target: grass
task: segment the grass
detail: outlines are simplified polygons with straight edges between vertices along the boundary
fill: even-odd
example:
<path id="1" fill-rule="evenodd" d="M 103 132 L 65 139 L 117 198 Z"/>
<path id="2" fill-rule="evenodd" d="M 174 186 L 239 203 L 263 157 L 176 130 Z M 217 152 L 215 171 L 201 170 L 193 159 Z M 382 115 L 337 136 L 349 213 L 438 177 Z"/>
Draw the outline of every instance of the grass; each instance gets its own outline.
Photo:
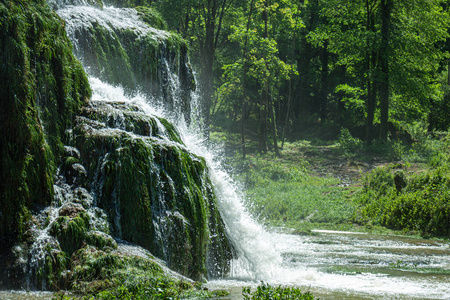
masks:
<path id="1" fill-rule="evenodd" d="M 334 151 L 335 145 L 325 146 L 313 146 L 307 141 L 299 141 L 295 143 L 286 143 L 281 157 L 277 157 L 270 154 L 250 154 L 245 161 L 235 157 L 231 162 L 238 171 L 235 175 L 236 179 L 244 185 L 246 192 L 248 208 L 262 222 L 270 226 L 285 226 L 299 230 L 313 229 L 310 224 L 320 224 L 319 228 L 326 229 L 348 228 L 352 224 L 348 224 L 356 210 L 356 206 L 349 198 L 354 188 L 344 186 L 341 179 L 330 174 L 320 174 L 321 170 L 317 168 L 318 164 L 311 165 L 307 159 L 315 152 L 320 161 L 326 161 L 327 151 Z"/>
<path id="2" fill-rule="evenodd" d="M 346 197 L 346 189 L 340 186 L 338 179 L 331 177 L 319 177 L 310 175 L 305 167 L 299 168 L 282 161 L 269 161 L 262 157 L 252 159 L 248 162 L 246 171 L 237 176 L 246 184 L 249 207 L 260 220 L 268 221 L 271 225 L 299 224 L 304 222 L 331 223 L 339 224 L 352 217 L 355 208 Z"/>
<path id="3" fill-rule="evenodd" d="M 272 286 L 262 282 L 256 289 L 255 291 L 251 292 L 251 289 L 247 287 L 244 287 L 242 292 L 244 300 L 264 300 L 268 299 L 273 300 L 285 300 L 289 299 L 306 300 L 311 300 L 318 299 L 313 296 L 310 292 L 304 292 L 298 288 L 282 286 Z"/>
<path id="4" fill-rule="evenodd" d="M 425 124 L 413 124 L 409 130 L 412 142 L 408 143 L 401 140 L 391 140 L 386 143 L 375 142 L 368 145 L 353 137 L 348 130 L 343 130 L 332 139 L 322 140 L 313 136 L 286 142 L 278 157 L 272 153 L 258 153 L 255 136 L 248 135 L 246 159 L 242 159 L 239 134 L 216 129 L 211 139 L 224 143 L 228 157 L 227 161 L 237 181 L 242 183 L 245 190 L 247 204 L 250 210 L 258 220 L 268 226 L 287 227 L 297 234 L 310 234 L 313 229 L 341 230 L 385 234 L 418 234 L 424 237 L 445 237 L 448 231 L 447 226 L 441 222 L 446 216 L 436 217 L 436 206 L 426 199 L 432 192 L 439 196 L 439 207 L 447 209 L 447 176 L 449 168 L 443 168 L 442 165 L 449 165 L 450 157 L 449 151 L 450 137 L 447 133 L 427 133 Z M 401 194 L 395 187 L 394 177 L 402 178 L 405 187 Z M 402 210 L 403 206 L 410 203 L 415 207 L 420 203 L 421 212 Z M 410 215 L 417 219 L 417 213 L 425 217 L 419 222 L 406 222 Z"/>

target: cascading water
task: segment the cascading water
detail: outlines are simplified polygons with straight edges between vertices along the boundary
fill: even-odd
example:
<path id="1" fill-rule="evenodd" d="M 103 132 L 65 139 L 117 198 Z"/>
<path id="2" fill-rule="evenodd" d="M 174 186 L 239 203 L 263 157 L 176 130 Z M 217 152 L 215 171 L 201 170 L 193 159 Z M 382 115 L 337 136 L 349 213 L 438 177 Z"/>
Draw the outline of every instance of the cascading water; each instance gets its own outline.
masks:
<path id="1" fill-rule="evenodd" d="M 236 258 L 231 265 L 230 275 L 234 278 L 240 278 L 248 280 L 256 280 L 274 277 L 274 266 L 281 264 L 282 258 L 267 241 L 270 236 L 250 215 L 245 208 L 242 195 L 228 174 L 222 168 L 217 154 L 206 146 L 201 132 L 194 125 L 190 126 L 175 114 L 149 104 L 145 97 L 139 96 L 130 99 L 126 96 L 121 88 L 111 86 L 94 77 L 89 79 L 94 92 L 93 99 L 100 99 L 112 101 L 125 101 L 139 106 L 149 115 L 157 115 L 165 117 L 177 126 L 188 149 L 194 153 L 206 159 L 210 172 L 211 179 L 214 186 L 214 190 L 218 198 L 219 209 L 224 220 L 228 236 L 232 239 L 233 245 L 237 253 Z"/>

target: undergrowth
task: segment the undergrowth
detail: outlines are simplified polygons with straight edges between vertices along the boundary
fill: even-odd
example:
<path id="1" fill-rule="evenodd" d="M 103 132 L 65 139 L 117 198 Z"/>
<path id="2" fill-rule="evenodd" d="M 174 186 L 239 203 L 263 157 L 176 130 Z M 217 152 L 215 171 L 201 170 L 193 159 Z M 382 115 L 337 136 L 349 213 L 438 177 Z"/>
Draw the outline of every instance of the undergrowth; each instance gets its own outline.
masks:
<path id="1" fill-rule="evenodd" d="M 280 286 L 275 287 L 263 282 L 255 289 L 252 293 L 250 287 L 244 287 L 242 291 L 243 296 L 244 300 L 286 300 L 290 299 L 297 300 L 313 300 L 318 299 L 313 296 L 310 292 L 302 292 L 300 288 Z"/>
<path id="2" fill-rule="evenodd" d="M 439 236 L 448 237 L 450 233 L 450 181 L 449 166 L 445 165 L 419 173 L 409 173 L 398 169 L 393 165 L 375 169 L 363 177 L 363 188 L 354 195 L 354 199 L 360 206 L 359 212 L 355 217 L 356 221 L 363 223 L 372 223 L 407 232 L 417 232 L 424 236 Z"/>
<path id="3" fill-rule="evenodd" d="M 330 176 L 326 177 L 319 177 L 311 175 L 307 168 L 307 162 L 300 162 L 296 166 L 287 161 L 279 160 L 270 160 L 263 156 L 258 156 L 247 159 L 238 178 L 244 185 L 246 189 L 247 200 L 250 209 L 260 220 L 269 224 L 279 226 L 302 227 L 304 223 L 315 223 L 340 224 L 350 219 L 354 211 L 354 205 L 347 199 L 345 188 L 339 186 L 339 180 Z"/>

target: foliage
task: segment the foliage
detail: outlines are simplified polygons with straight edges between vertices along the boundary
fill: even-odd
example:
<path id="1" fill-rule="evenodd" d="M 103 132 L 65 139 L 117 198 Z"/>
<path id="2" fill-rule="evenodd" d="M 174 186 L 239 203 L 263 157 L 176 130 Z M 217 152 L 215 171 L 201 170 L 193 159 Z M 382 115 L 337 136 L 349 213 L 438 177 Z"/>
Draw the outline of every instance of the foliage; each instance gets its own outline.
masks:
<path id="1" fill-rule="evenodd" d="M 448 237 L 450 233 L 449 221 L 450 203 L 450 196 L 448 191 L 450 184 L 450 178 L 448 174 L 448 166 L 447 165 L 425 172 L 406 176 L 403 171 L 395 170 L 393 166 L 378 168 L 364 176 L 364 189 L 354 197 L 361 205 L 361 210 L 360 215 L 363 222 L 369 221 L 380 224 L 389 228 L 407 231 L 415 231 L 419 232 L 423 235 L 444 236 Z"/>
<path id="2" fill-rule="evenodd" d="M 303 293 L 300 288 L 278 286 L 276 287 L 270 286 L 269 284 L 262 282 L 256 289 L 252 294 L 250 287 L 244 287 L 242 291 L 243 296 L 245 300 L 266 300 L 270 299 L 279 300 L 286 300 L 290 299 L 303 300 L 311 300 L 318 299 L 313 296 L 310 292 Z"/>
<path id="3" fill-rule="evenodd" d="M 340 145 L 344 150 L 349 152 L 352 153 L 362 148 L 363 144 L 361 140 L 353 137 L 348 129 L 344 128 L 342 128 L 340 134 L 338 138 L 338 141 Z"/>

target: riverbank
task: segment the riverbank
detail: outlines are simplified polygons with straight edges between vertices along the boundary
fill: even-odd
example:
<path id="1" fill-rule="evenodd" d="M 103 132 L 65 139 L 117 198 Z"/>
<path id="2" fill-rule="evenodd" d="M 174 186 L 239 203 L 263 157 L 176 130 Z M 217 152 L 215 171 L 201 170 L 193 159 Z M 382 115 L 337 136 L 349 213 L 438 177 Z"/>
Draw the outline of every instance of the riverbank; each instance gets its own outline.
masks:
<path id="1" fill-rule="evenodd" d="M 303 139 L 293 138 L 280 145 L 278 156 L 273 152 L 261 153 L 257 151 L 256 142 L 249 137 L 246 150 L 246 158 L 243 160 L 239 134 L 232 131 L 218 128 L 212 135 L 214 141 L 223 143 L 228 157 L 227 162 L 236 178 L 246 192 L 246 201 L 248 208 L 257 219 L 268 227 L 283 226 L 291 229 L 299 234 L 308 235 L 314 229 L 321 229 L 390 234 L 404 234 L 414 236 L 448 238 L 449 229 L 444 215 L 437 217 L 436 206 L 431 205 L 436 198 L 440 210 L 446 211 L 449 206 L 449 198 L 445 191 L 450 183 L 448 179 L 449 161 L 448 149 L 449 141 L 448 134 L 412 136 L 413 142 L 409 143 L 399 140 L 392 140 L 385 144 L 377 143 L 368 146 L 345 130 L 333 138 L 320 139 L 306 133 Z M 412 207 L 420 206 L 423 217 L 416 216 L 417 212 L 401 208 L 408 205 Z M 406 217 L 414 221 L 407 222 Z"/>

